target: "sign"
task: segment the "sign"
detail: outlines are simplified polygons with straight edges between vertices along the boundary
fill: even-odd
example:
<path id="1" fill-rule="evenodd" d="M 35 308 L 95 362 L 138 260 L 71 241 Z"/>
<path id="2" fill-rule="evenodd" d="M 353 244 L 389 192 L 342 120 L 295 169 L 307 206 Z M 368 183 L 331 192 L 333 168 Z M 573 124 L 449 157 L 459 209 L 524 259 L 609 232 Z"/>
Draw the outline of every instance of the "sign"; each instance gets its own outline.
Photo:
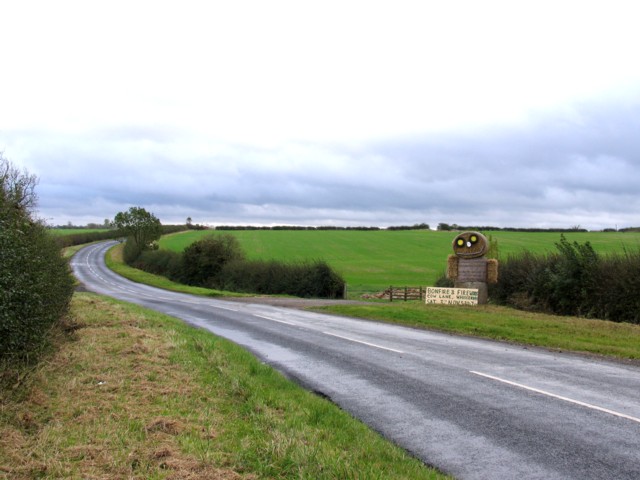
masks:
<path id="1" fill-rule="evenodd" d="M 478 305 L 478 289 L 449 288 L 427 287 L 426 291 L 425 300 L 426 304 L 466 305 Z"/>

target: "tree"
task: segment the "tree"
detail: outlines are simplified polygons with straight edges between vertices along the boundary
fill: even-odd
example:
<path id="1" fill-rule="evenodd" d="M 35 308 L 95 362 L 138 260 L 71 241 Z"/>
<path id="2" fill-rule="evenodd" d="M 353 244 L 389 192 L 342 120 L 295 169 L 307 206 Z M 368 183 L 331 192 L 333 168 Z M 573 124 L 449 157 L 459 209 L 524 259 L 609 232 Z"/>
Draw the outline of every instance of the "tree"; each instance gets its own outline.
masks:
<path id="1" fill-rule="evenodd" d="M 37 203 L 37 197 L 35 193 L 35 188 L 38 183 L 36 175 L 29 175 L 26 171 L 21 172 L 16 168 L 4 157 L 2 152 L 0 152 L 0 207 L 7 215 L 11 210 L 12 216 L 17 216 L 25 218 L 31 214 Z"/>
<path id="2" fill-rule="evenodd" d="M 131 239 L 141 251 L 149 247 L 153 241 L 159 239 L 162 233 L 162 227 L 160 221 L 151 213 L 140 207 L 132 207 L 126 212 L 119 212 L 114 219 L 113 224 L 123 235 Z"/>

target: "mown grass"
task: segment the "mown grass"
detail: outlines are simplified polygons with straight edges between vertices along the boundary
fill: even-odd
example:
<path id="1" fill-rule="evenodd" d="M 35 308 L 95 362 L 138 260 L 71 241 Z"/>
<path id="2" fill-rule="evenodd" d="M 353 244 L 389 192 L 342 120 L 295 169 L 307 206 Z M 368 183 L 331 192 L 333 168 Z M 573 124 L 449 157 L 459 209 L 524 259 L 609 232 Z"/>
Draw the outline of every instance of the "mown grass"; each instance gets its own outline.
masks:
<path id="1" fill-rule="evenodd" d="M 229 233 L 236 236 L 250 259 L 274 259 L 283 261 L 324 259 L 346 279 L 351 292 L 383 290 L 389 286 L 418 286 L 433 285 L 439 276 L 444 273 L 448 256 L 451 252 L 451 243 L 457 232 L 427 231 L 332 231 L 328 230 L 310 231 L 250 230 L 246 231 L 192 231 L 162 238 L 160 242 L 160 247 L 179 252 L 202 236 Z M 555 243 L 560 240 L 560 233 L 538 232 L 486 232 L 497 240 L 501 258 L 527 250 L 536 253 L 556 251 Z M 570 232 L 565 234 L 567 240 L 582 243 L 589 240 L 596 251 L 603 254 L 622 252 L 625 248 L 632 250 L 640 249 L 640 233 L 630 232 Z"/>
<path id="2" fill-rule="evenodd" d="M 492 305 L 468 307 L 458 306 L 428 305 L 416 302 L 379 303 L 368 305 L 342 305 L 322 307 L 313 309 L 322 312 L 381 321 L 460 334 L 519 343 L 547 348 L 602 355 L 625 359 L 640 359 L 640 325 L 572 317 L 564 317 L 527 312 Z"/>
<path id="3" fill-rule="evenodd" d="M 75 294 L 66 336 L 60 337 L 57 348 L 38 367 L 19 383 L 4 383 L 0 392 L 0 477 L 15 479 L 47 478 L 226 479 L 256 478 L 361 479 L 440 479 L 445 477 L 412 458 L 327 401 L 301 389 L 239 347 L 227 341 L 162 314 L 92 294 Z"/>

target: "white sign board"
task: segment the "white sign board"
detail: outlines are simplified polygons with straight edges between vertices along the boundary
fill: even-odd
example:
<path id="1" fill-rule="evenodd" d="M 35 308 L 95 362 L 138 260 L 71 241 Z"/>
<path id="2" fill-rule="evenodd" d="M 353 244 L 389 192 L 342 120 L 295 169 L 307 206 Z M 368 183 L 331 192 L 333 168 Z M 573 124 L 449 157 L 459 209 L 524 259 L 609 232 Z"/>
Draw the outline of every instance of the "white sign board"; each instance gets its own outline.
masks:
<path id="1" fill-rule="evenodd" d="M 426 291 L 425 300 L 426 304 L 468 305 L 478 305 L 478 289 L 449 288 L 427 287 Z"/>

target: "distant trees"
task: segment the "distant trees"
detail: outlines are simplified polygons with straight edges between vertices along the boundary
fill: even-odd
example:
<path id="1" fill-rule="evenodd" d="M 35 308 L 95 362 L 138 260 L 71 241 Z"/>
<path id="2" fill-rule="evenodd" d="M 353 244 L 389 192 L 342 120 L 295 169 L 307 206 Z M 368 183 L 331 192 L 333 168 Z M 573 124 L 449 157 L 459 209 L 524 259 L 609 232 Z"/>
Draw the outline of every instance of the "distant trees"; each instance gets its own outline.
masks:
<path id="1" fill-rule="evenodd" d="M 35 191 L 37 177 L 16 169 L 0 152 L 0 357 L 3 361 L 36 357 L 39 347 L 46 343 L 48 332 L 67 312 L 73 291 L 73 282 L 67 261 L 61 257 L 59 248 L 42 223 L 36 219 L 33 212 L 37 202 Z"/>

